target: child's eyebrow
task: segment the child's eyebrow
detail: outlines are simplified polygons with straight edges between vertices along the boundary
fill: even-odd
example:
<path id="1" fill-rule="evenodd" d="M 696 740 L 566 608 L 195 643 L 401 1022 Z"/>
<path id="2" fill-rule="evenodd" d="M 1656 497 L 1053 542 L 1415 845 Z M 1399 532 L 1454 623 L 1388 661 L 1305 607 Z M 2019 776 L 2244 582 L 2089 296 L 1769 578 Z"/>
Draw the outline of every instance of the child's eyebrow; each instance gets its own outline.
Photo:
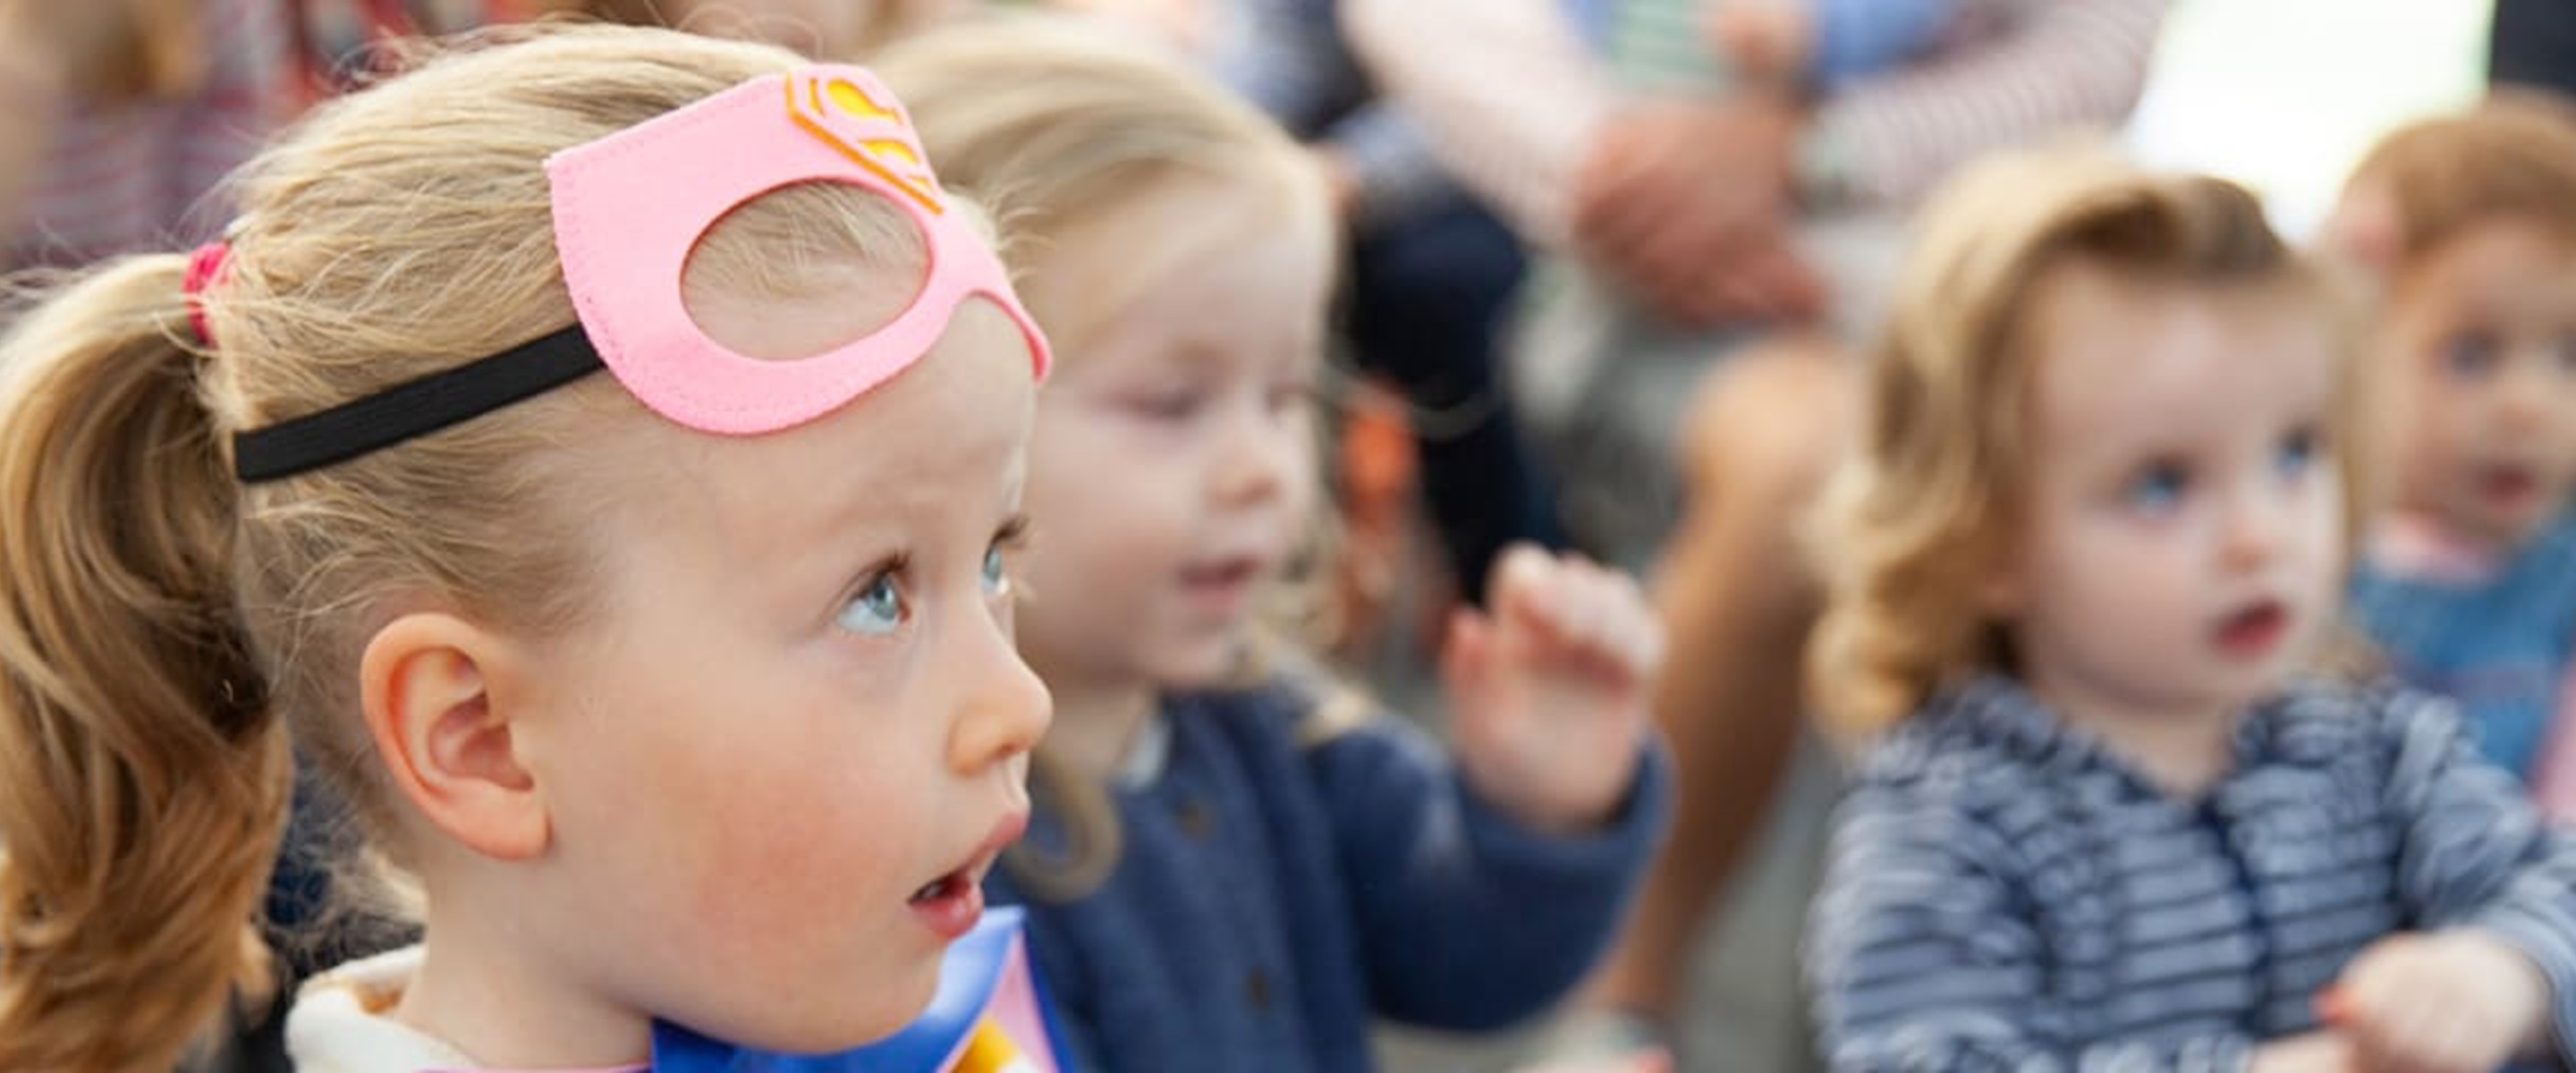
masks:
<path id="1" fill-rule="evenodd" d="M 1170 371 L 1201 373 L 1213 370 L 1219 371 L 1239 363 L 1235 358 L 1236 348 L 1228 347 L 1221 338 L 1199 334 L 1177 335 L 1175 344 L 1167 348 L 1157 364 Z"/>
<path id="2" fill-rule="evenodd" d="M 877 556 L 899 549 L 909 539 L 910 521 L 925 509 L 920 490 L 905 491 L 885 470 L 858 459 L 843 479 L 811 483 L 803 494 L 772 498 L 772 514 L 755 528 L 754 543 L 799 563 L 811 557 L 831 561 L 838 570 L 860 551 Z"/>

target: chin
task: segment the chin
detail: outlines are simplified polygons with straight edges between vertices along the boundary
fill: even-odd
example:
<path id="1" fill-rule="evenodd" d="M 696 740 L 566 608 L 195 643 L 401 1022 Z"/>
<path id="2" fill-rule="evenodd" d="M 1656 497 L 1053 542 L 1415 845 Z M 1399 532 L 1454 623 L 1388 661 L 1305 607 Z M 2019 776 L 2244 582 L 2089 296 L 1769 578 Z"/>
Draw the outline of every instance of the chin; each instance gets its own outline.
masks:
<path id="1" fill-rule="evenodd" d="M 2222 710 L 2246 711 L 2281 694 L 2289 683 L 2296 665 L 2277 657 L 2259 667 L 2243 669 L 2217 679 L 2217 687 L 2208 699 L 2209 705 Z"/>
<path id="2" fill-rule="evenodd" d="M 1244 630 L 1224 630 L 1187 638 L 1176 638 L 1155 646 L 1141 661 L 1155 681 L 1167 689 L 1205 689 L 1237 684 L 1244 680 L 1246 643 Z"/>
<path id="3" fill-rule="evenodd" d="M 2491 540 L 2507 548 L 2515 547 L 2534 536 L 2552 519 L 2567 507 L 2567 501 L 2562 498 L 2508 514 L 2488 510 L 2469 514 L 2463 527 L 2473 534 Z"/>
<path id="4" fill-rule="evenodd" d="M 2537 536 L 2556 517 L 2567 508 L 2567 503 L 2561 502 L 2533 512 L 2527 516 L 2514 519 L 2507 544 L 2511 546 L 2517 546 Z"/>
<path id="5" fill-rule="evenodd" d="M 1154 661 L 1152 678 L 1163 688 L 1177 690 L 1197 690 L 1217 688 L 1239 683 L 1243 680 L 1242 663 L 1232 650 L 1212 653 L 1176 653 Z"/>
<path id="6" fill-rule="evenodd" d="M 810 1055 L 836 1053 L 870 1045 L 894 1035 L 920 1017 L 935 996 L 938 980 L 936 960 L 924 971 L 909 971 L 899 990 L 890 979 L 880 976 L 848 980 L 836 985 L 811 991 L 816 1003 L 799 1016 L 771 1027 L 759 1040 L 727 1039 L 734 1043 L 780 1053 Z M 847 1000 L 854 995 L 874 995 L 875 1000 L 857 1005 Z M 794 989 L 784 989 L 773 997 L 784 998 Z"/>

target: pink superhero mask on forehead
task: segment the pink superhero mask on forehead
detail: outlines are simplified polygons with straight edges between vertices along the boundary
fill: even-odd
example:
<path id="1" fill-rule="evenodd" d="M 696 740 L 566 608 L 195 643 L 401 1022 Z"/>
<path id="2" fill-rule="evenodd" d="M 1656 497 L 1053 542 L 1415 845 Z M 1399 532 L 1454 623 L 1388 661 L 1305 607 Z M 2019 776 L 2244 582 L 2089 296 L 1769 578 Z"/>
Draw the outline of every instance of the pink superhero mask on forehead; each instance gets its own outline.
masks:
<path id="1" fill-rule="evenodd" d="M 857 67 L 826 65 L 758 79 L 593 142 L 555 153 L 547 162 L 557 249 L 579 323 L 495 355 L 236 437 L 236 476 L 248 483 L 314 470 L 437 431 L 574 380 L 604 365 L 635 398 L 668 421 L 715 435 L 752 435 L 780 431 L 831 413 L 912 365 L 935 346 L 963 302 L 980 295 L 1017 322 L 1030 348 L 1033 376 L 1044 377 L 1049 345 L 1013 292 L 1000 259 L 943 192 L 901 105 L 876 78 Z M 927 272 L 910 304 L 882 328 L 819 355 L 779 362 L 746 357 L 709 338 L 686 311 L 680 283 L 690 253 L 709 228 L 732 209 L 786 185 L 811 181 L 844 182 L 872 191 L 908 213 L 926 241 Z"/>

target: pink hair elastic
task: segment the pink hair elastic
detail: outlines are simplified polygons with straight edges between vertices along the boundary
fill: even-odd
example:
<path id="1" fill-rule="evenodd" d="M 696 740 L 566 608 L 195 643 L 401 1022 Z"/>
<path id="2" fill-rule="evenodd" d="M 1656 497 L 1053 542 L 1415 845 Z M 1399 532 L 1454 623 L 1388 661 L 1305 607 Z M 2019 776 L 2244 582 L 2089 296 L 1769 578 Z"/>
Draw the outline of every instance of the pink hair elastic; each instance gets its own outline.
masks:
<path id="1" fill-rule="evenodd" d="M 223 240 L 216 240 L 201 245 L 191 254 L 183 279 L 183 291 L 189 325 L 200 345 L 212 347 L 214 340 L 206 319 L 203 299 L 206 289 L 220 278 L 229 254 L 229 247 Z"/>

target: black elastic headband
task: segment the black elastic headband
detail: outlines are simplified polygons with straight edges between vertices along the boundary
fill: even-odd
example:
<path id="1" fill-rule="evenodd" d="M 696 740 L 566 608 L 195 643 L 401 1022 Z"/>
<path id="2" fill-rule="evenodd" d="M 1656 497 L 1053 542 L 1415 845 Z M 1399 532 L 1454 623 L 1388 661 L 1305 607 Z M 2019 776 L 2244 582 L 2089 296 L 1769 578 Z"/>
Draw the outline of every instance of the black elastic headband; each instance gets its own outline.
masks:
<path id="1" fill-rule="evenodd" d="M 494 355 L 389 387 L 377 393 L 310 414 L 234 435 L 235 477 L 245 484 L 278 480 L 343 462 L 455 425 L 570 382 L 602 367 L 602 361 L 577 323 Z"/>

